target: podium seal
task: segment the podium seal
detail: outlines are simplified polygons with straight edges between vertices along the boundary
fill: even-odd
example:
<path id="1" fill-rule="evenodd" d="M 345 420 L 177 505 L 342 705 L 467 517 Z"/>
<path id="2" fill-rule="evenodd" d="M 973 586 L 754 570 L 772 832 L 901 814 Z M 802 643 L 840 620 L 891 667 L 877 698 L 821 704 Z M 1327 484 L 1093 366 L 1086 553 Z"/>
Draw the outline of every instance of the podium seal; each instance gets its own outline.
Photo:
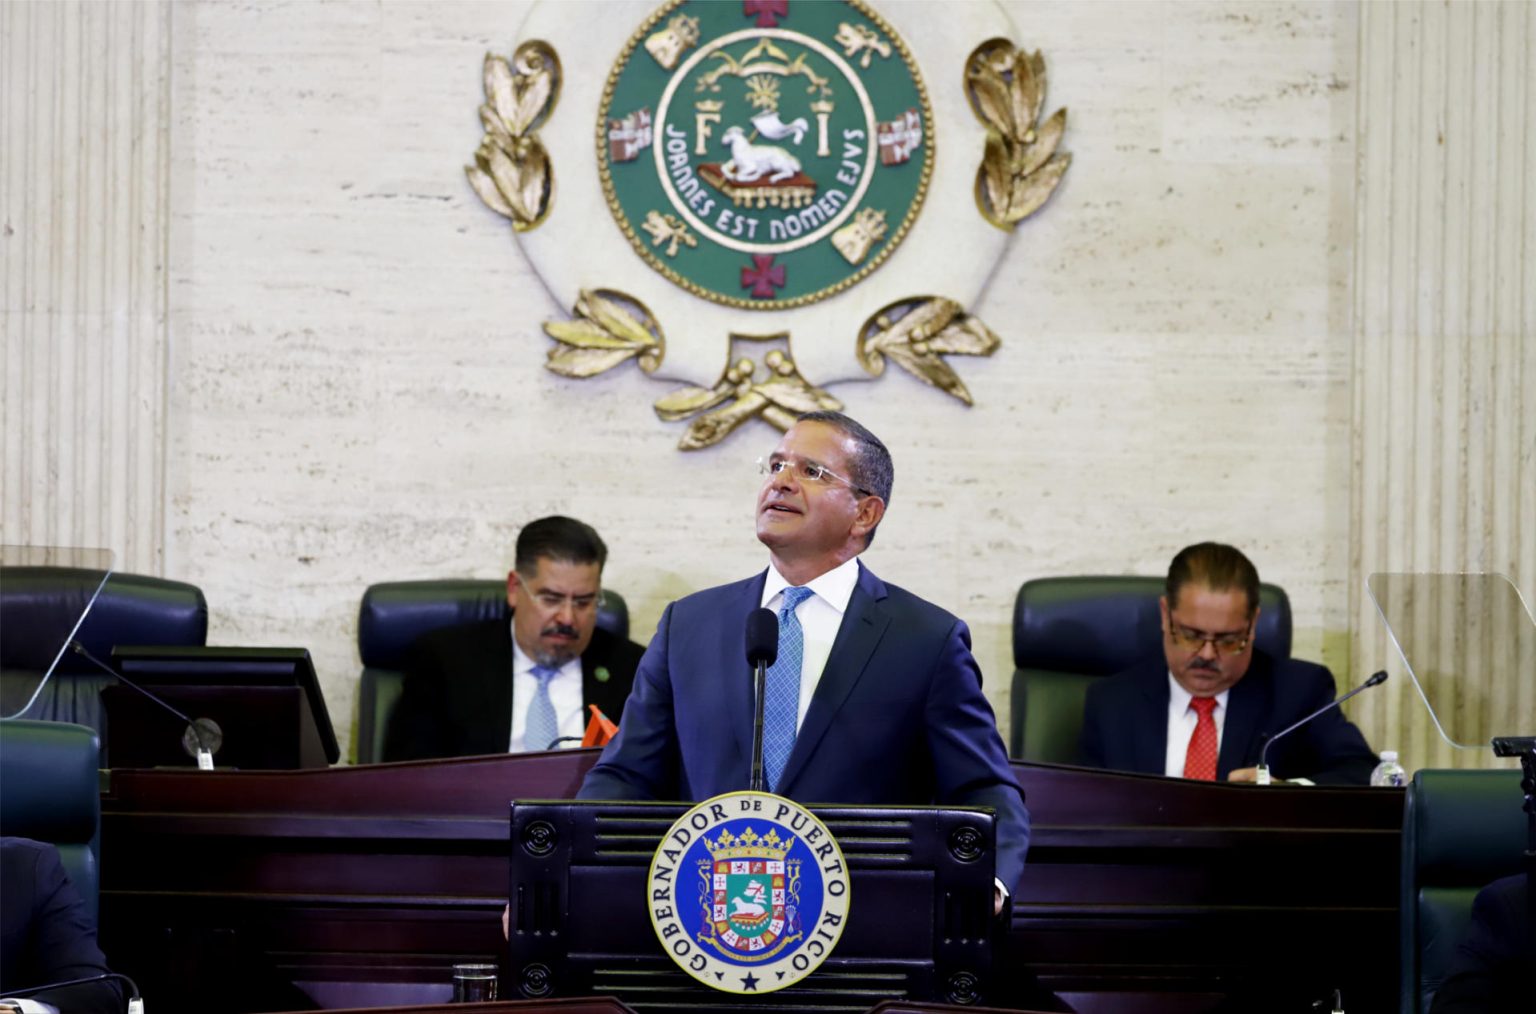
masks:
<path id="1" fill-rule="evenodd" d="M 823 822 L 793 800 L 765 793 L 745 791 L 717 796 L 693 807 L 670 827 L 653 856 L 647 883 L 651 923 L 663 948 L 679 967 L 710 988 L 737 994 L 771 992 L 800 982 L 830 955 L 841 936 L 850 905 L 849 875 L 841 850 Z"/>

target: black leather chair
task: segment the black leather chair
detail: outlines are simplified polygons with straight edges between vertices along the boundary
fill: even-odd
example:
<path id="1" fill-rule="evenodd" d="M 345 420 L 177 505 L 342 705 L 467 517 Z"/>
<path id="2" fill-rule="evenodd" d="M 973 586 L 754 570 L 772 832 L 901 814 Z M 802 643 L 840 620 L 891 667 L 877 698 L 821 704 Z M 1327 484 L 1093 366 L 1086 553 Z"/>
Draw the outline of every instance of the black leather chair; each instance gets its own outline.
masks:
<path id="1" fill-rule="evenodd" d="M 1457 944 L 1470 921 L 1472 903 L 1479 889 L 1493 880 L 1521 872 L 1527 835 L 1519 770 L 1496 771 L 1420 769 L 1407 789 L 1402 842 L 1402 892 L 1400 908 L 1401 1010 L 1404 1014 L 1427 1014 L 1435 992 L 1446 975 Z"/>
<path id="2" fill-rule="evenodd" d="M 74 621 L 81 615 L 101 579 L 101 572 L 61 567 L 7 567 L 0 588 L 0 670 L 4 671 L 6 710 L 21 706 L 58 654 Z M 115 645 L 201 646 L 206 643 L 208 612 L 204 594 L 192 584 L 127 573 L 110 574 L 73 638 L 99 659 L 108 662 Z M 15 717 L 82 724 L 100 732 L 104 729 L 100 690 L 115 680 L 72 651 L 65 651 L 47 684 L 32 705 Z"/>
<path id="3" fill-rule="evenodd" d="M 1036 762 L 1076 764 L 1085 695 L 1091 682 L 1163 652 L 1158 600 L 1166 583 L 1162 577 L 1112 576 L 1080 576 L 1026 580 L 1017 595 L 1014 613 L 1013 642 L 1016 669 L 1012 680 L 1010 750 L 1013 757 Z M 1276 657 L 1290 657 L 1292 626 L 1288 596 L 1278 585 L 1262 584 L 1256 648 Z"/>
<path id="4" fill-rule="evenodd" d="M 372 763 L 381 759 L 389 721 L 402 689 L 409 650 L 419 637 L 439 628 L 495 619 L 510 620 L 506 580 L 447 579 L 382 583 L 369 586 L 362 599 L 358 627 L 358 648 L 363 665 L 358 696 L 358 726 L 354 742 L 356 763 Z M 627 606 L 620 594 L 604 588 L 598 607 L 597 625 L 618 636 L 628 638 L 629 620 Z"/>
<path id="5" fill-rule="evenodd" d="M 45 841 L 57 846 L 66 872 L 94 918 L 98 910 L 100 854 L 99 841 L 100 807 L 99 740 L 95 730 L 74 724 L 14 719 L 0 722 L 0 835 Z"/>

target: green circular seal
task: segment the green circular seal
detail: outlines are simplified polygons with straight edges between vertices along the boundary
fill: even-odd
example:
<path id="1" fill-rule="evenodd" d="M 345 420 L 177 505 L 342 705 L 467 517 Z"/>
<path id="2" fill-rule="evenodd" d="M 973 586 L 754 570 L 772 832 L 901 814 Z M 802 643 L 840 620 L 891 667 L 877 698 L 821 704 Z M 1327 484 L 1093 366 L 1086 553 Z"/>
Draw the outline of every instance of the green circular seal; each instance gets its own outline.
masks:
<path id="1" fill-rule="evenodd" d="M 605 195 L 621 230 L 646 262 L 689 292 L 729 306 L 776 310 L 805 305 L 840 292 L 870 274 L 897 247 L 921 208 L 933 166 L 932 113 L 919 71 L 900 37 L 865 4 L 793 0 L 749 0 L 741 4 L 675 2 L 662 7 L 631 37 L 609 77 L 598 115 L 598 159 Z"/>

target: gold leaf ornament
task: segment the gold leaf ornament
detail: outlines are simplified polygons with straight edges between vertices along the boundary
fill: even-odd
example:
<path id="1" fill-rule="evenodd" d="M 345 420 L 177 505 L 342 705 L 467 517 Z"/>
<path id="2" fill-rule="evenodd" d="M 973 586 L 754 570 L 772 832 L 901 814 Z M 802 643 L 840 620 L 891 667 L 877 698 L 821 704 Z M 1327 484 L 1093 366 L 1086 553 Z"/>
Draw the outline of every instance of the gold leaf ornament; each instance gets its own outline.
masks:
<path id="1" fill-rule="evenodd" d="M 547 151 L 534 132 L 547 121 L 557 102 L 562 76 L 558 57 L 548 44 L 533 40 L 518 47 L 511 62 L 488 52 L 483 65 L 483 84 L 486 101 L 478 110 L 484 134 L 475 153 L 474 164 L 464 168 L 472 189 L 488 207 L 511 220 L 517 232 L 535 228 L 548 216 L 553 198 L 553 174 Z"/>
<path id="2" fill-rule="evenodd" d="M 1020 51 L 1005 39 L 993 39 L 974 49 L 966 64 L 965 89 L 974 113 L 989 130 L 975 184 L 977 204 L 984 217 L 994 225 L 1007 231 L 1039 209 L 1056 190 L 1071 162 L 1071 153 L 1056 154 L 1066 125 L 1066 109 L 1057 110 L 1044 125 L 1037 125 L 1044 106 L 1047 78 L 1043 54 Z"/>
<path id="3" fill-rule="evenodd" d="M 665 354 L 665 339 L 660 327 L 648 309 L 635 298 L 614 290 L 582 290 L 573 309 L 574 319 L 567 321 L 547 321 L 543 326 L 545 332 L 559 343 L 548 352 L 546 369 L 570 378 L 588 378 L 613 368 L 634 357 L 642 371 L 649 373 L 658 368 Z"/>
<path id="4" fill-rule="evenodd" d="M 860 362 L 872 376 L 881 376 L 887 358 L 919 379 L 968 405 L 975 404 L 968 388 L 942 356 L 949 355 L 991 356 L 1000 345 L 1000 339 L 977 318 L 966 314 L 959 303 L 943 297 L 919 297 L 890 304 L 868 319 L 861 331 L 857 349 Z"/>
<path id="5" fill-rule="evenodd" d="M 764 357 L 765 379 L 756 381 L 757 367 L 752 359 L 743 357 L 728 366 L 717 383 L 711 388 L 688 386 L 674 391 L 655 402 L 656 414 L 665 421 L 676 422 L 698 413 L 677 444 L 681 450 L 698 450 L 718 443 L 752 418 L 760 417 L 782 431 L 791 427 L 802 413 L 819 410 L 841 410 L 842 403 L 822 389 L 814 387 L 800 375 L 792 359 L 783 350 L 773 349 Z"/>

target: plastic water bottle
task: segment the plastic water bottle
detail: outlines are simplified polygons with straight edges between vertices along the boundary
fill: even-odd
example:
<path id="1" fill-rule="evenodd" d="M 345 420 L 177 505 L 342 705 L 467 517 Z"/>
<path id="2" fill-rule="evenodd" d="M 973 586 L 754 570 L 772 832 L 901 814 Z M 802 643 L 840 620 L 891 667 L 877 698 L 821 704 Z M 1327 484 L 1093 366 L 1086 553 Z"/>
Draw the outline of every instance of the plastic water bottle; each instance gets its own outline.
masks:
<path id="1" fill-rule="evenodd" d="M 1407 783 L 1404 769 L 1398 762 L 1398 756 L 1397 751 L 1383 751 L 1379 754 L 1380 762 L 1370 776 L 1370 786 L 1402 787 Z"/>

